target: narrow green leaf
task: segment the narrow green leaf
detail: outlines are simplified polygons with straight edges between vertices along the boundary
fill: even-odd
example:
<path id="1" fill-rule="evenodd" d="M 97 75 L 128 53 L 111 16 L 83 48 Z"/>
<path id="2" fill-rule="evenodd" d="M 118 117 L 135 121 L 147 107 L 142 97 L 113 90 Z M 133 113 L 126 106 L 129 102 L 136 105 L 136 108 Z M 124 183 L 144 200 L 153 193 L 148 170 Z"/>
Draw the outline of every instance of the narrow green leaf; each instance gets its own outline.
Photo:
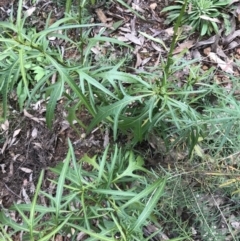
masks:
<path id="1" fill-rule="evenodd" d="M 34 237 L 33 235 L 34 233 L 34 229 L 33 231 L 34 226 L 36 211 L 35 209 L 36 207 L 38 195 L 42 184 L 44 174 L 44 170 L 42 170 L 40 174 L 37 186 L 35 192 L 31 205 L 30 213 L 29 215 L 29 219 L 30 227 L 29 225 L 30 232 L 30 236 L 33 240 Z"/>
<path id="2" fill-rule="evenodd" d="M 100 83 L 89 75 L 83 71 L 81 70 L 76 71 L 78 72 L 81 77 L 81 78 L 85 79 L 88 83 L 94 86 L 100 90 L 104 93 L 114 98 L 114 99 L 118 99 L 113 93 L 106 88 Z"/>
<path id="3" fill-rule="evenodd" d="M 24 224 L 25 222 L 30 230 L 30 221 L 27 215 L 25 215 L 23 211 L 19 209 L 18 205 L 14 203 L 14 205 L 16 209 L 19 213 L 21 215 L 22 219 L 24 222 Z M 29 233 L 29 230 L 28 231 Z"/>
<path id="4" fill-rule="evenodd" d="M 97 42 L 95 41 L 100 42 L 108 42 L 123 46 L 130 48 L 132 48 L 130 45 L 123 42 L 119 40 L 113 38 L 105 37 L 95 36 L 97 37 L 90 38 L 89 41 L 92 42 Z"/>
<path id="5" fill-rule="evenodd" d="M 64 30 L 78 28 L 87 28 L 99 26 L 103 25 L 101 24 L 76 24 L 78 25 L 74 24 L 72 25 L 68 24 L 70 25 L 66 25 L 54 27 L 54 25 L 50 25 L 52 26 L 50 27 L 49 28 L 39 32 L 39 33 L 34 36 L 35 38 L 39 37 L 41 38 L 48 34 L 52 32 L 56 32 L 60 30 Z M 67 21 L 66 17 L 62 22 L 66 22 Z M 72 20 L 72 18 L 67 19 L 70 20 Z M 61 23 L 56 22 L 59 24 Z"/>
<path id="6" fill-rule="evenodd" d="M 66 175 L 68 168 L 69 170 L 69 165 L 72 154 L 71 149 L 69 149 L 68 152 L 67 156 L 64 162 L 62 170 L 60 176 L 58 180 L 58 184 L 57 187 L 55 200 L 56 208 L 56 218 L 58 219 L 60 212 L 61 208 L 61 204 L 63 191 Z"/>
<path id="7" fill-rule="evenodd" d="M 146 96 L 147 95 L 142 95 L 140 96 L 132 96 L 134 97 L 128 96 L 124 96 L 124 98 L 108 106 L 100 107 L 96 116 L 92 121 L 89 126 L 87 130 L 87 133 L 89 133 L 98 123 L 102 121 L 106 118 L 112 115 L 114 116 L 114 136 L 116 140 L 118 122 L 118 118 L 122 110 L 133 101 L 142 101 L 140 100 Z"/>
<path id="8" fill-rule="evenodd" d="M 158 180 L 149 186 L 134 197 L 128 201 L 128 202 L 121 206 L 122 210 L 123 209 L 136 202 L 138 202 L 143 198 L 147 196 L 151 193 L 157 188 L 164 183 L 165 186 L 165 180 L 160 179 Z"/>
<path id="9" fill-rule="evenodd" d="M 49 213 L 54 212 L 57 210 L 53 207 L 48 207 L 39 205 L 35 205 L 35 212 L 44 213 Z M 20 210 L 29 212 L 31 209 L 31 205 L 27 204 L 19 204 L 16 206 L 18 206 Z M 17 209 L 13 206 L 13 207 L 8 208 L 11 210 L 15 210 Z"/>
<path id="10" fill-rule="evenodd" d="M 103 194 L 115 196 L 131 197 L 135 196 L 136 194 L 136 193 L 128 191 L 127 192 L 123 191 L 114 190 L 108 189 L 110 190 L 102 189 L 97 189 L 93 190 L 93 192 Z"/>
<path id="11" fill-rule="evenodd" d="M 58 64 L 56 60 L 50 56 L 48 54 L 47 57 L 50 61 L 55 67 L 59 73 L 62 79 L 68 83 L 68 84 L 77 95 L 80 99 L 85 107 L 88 109 L 89 113 L 93 116 L 95 116 L 95 114 L 94 110 L 91 105 L 87 100 L 86 98 L 80 89 L 76 84 L 74 80 L 69 76 L 64 68 Z"/>
<path id="12" fill-rule="evenodd" d="M 70 214 L 69 216 L 65 218 L 65 220 L 52 231 L 42 238 L 37 241 L 48 241 L 62 229 L 68 221 L 71 216 Z"/>
<path id="13" fill-rule="evenodd" d="M 94 238 L 97 240 L 106 241 L 115 241 L 115 239 L 109 237 L 109 235 L 111 231 L 112 230 L 108 230 L 105 232 L 106 236 L 105 235 L 103 236 L 102 234 L 96 233 L 90 230 L 88 230 L 78 225 L 76 225 L 72 223 L 68 223 L 68 225 L 74 228 L 74 229 L 82 231 L 84 233 L 85 233 Z"/>
<path id="14" fill-rule="evenodd" d="M 13 221 L 11 218 L 7 217 L 6 216 L 2 210 L 0 213 L 0 219 L 1 223 L 9 226 L 15 230 L 16 231 L 22 231 L 29 232 L 29 229 L 27 225 L 25 224 L 27 223 L 21 224 L 19 224 Z M 35 233 L 38 233 L 36 230 Z"/>
<path id="15" fill-rule="evenodd" d="M 113 30 L 110 31 L 110 33 L 111 33 L 117 30 L 120 26 L 124 24 L 124 20 L 120 20 L 115 22 L 114 22 L 112 26 Z"/>
<path id="16" fill-rule="evenodd" d="M 10 238 L 10 234 L 6 232 L 3 226 L 3 225 L 0 224 L 0 240 L 3 241 L 14 241 Z"/>
<path id="17" fill-rule="evenodd" d="M 55 201 L 55 197 L 52 196 L 52 195 L 42 191 L 39 192 L 44 195 L 50 200 L 54 203 Z M 55 210 L 56 212 L 56 209 Z"/>
<path id="18" fill-rule="evenodd" d="M 28 82 L 26 73 L 25 68 L 25 52 L 23 48 L 22 47 L 19 51 L 19 62 L 22 78 L 24 85 L 24 92 L 26 92 L 28 97 L 31 98 L 28 87 Z"/>
<path id="19" fill-rule="evenodd" d="M 145 20 L 145 18 L 143 17 L 136 11 L 128 5 L 128 4 L 121 0 L 117 0 L 118 4 L 119 3 L 128 9 L 132 12 L 137 16 L 142 19 Z"/>
<path id="20" fill-rule="evenodd" d="M 19 0 L 18 3 L 17 17 L 16 24 L 19 34 L 21 35 L 21 32 L 20 32 L 22 29 L 22 12 L 23 0 Z"/>
<path id="21" fill-rule="evenodd" d="M 127 238 L 122 226 L 121 225 L 119 222 L 120 220 L 117 219 L 111 211 L 111 216 L 120 233 L 122 238 L 121 241 L 123 238 L 123 241 L 127 241 Z"/>
<path id="22" fill-rule="evenodd" d="M 55 89 L 54 87 L 51 93 L 50 98 L 47 105 L 46 116 L 46 122 L 48 127 L 50 128 L 52 125 L 55 109 L 58 99 L 61 97 L 63 89 L 63 84 L 61 80 L 55 84 Z"/>
<path id="23" fill-rule="evenodd" d="M 98 175 L 97 182 L 99 182 L 100 183 L 103 178 L 106 180 L 108 180 L 108 176 L 111 173 L 107 173 L 108 175 L 105 175 L 104 170 L 104 169 L 106 162 L 108 153 L 109 145 L 108 145 L 104 152 L 100 162 L 99 170 L 98 171 Z"/>
<path id="24" fill-rule="evenodd" d="M 37 92 L 38 91 L 42 88 L 44 87 L 44 86 L 53 74 L 56 74 L 52 72 L 48 73 L 50 74 L 45 74 L 35 85 L 33 89 L 31 89 L 31 96 L 29 100 L 28 98 L 27 106 L 31 105 L 30 104 L 30 102 L 31 100 L 36 101 L 36 97 L 35 96 Z"/>
<path id="25" fill-rule="evenodd" d="M 189 240 L 189 237 L 179 237 L 177 238 L 170 239 L 167 241 L 178 241 L 185 240 Z"/>
<path id="26" fill-rule="evenodd" d="M 70 140 L 71 139 L 68 139 L 68 143 L 69 149 L 72 154 L 72 162 L 74 169 L 75 175 L 77 176 L 76 180 L 79 184 L 80 186 L 81 184 L 81 168 L 77 163 L 75 155 L 73 146 Z M 67 177 L 68 179 L 68 176 Z"/>
<path id="27" fill-rule="evenodd" d="M 201 32 L 201 36 L 204 36 L 206 34 L 209 27 L 207 24 L 208 23 L 203 23 L 205 24 L 202 24 Z"/>
<path id="28" fill-rule="evenodd" d="M 140 34 L 149 39 L 153 41 L 162 45 L 167 52 L 169 51 L 169 50 L 168 46 L 167 48 L 164 42 L 159 38 L 157 39 L 153 37 L 152 36 L 140 31 L 139 32 Z"/>
<path id="29" fill-rule="evenodd" d="M 1 21 L 0 22 L 0 26 L 4 28 L 10 29 L 14 32 L 17 32 L 17 28 L 16 27 L 13 23 L 4 21 L 5 22 Z M 12 43 L 18 44 L 17 43 L 15 40 L 6 38 L 0 38 L 1 43 L 2 42 L 5 42 L 5 40 L 8 40 Z"/>
<path id="30" fill-rule="evenodd" d="M 120 149 L 116 143 L 115 148 L 115 149 L 113 157 L 111 159 L 110 165 L 108 169 L 107 183 L 107 188 L 110 188 L 111 184 L 112 184 L 114 172 L 118 158 L 121 159 L 122 154 L 121 151 L 121 147 Z"/>
<path id="31" fill-rule="evenodd" d="M 151 214 L 163 192 L 166 183 L 166 179 L 164 179 L 156 188 L 153 193 L 149 200 L 144 209 L 133 226 L 132 229 L 132 230 L 136 230 L 141 226 L 143 225 L 146 220 Z"/>

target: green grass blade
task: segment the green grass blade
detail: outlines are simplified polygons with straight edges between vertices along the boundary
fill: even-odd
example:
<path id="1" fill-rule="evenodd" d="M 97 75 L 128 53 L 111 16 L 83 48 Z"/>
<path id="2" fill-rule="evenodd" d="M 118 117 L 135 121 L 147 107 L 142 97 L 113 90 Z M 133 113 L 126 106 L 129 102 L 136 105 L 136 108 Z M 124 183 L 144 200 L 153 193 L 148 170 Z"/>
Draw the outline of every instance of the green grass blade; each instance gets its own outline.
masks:
<path id="1" fill-rule="evenodd" d="M 75 174 L 77 177 L 77 179 L 76 179 L 80 185 L 81 183 L 81 167 L 78 165 L 77 164 L 76 157 L 75 156 L 73 147 L 71 142 L 68 138 L 68 143 L 69 149 L 72 154 L 72 162 L 74 169 Z"/>
<path id="2" fill-rule="evenodd" d="M 71 13 L 70 12 L 72 5 L 72 0 L 66 0 L 65 8 L 65 12 L 67 13 Z"/>
<path id="3" fill-rule="evenodd" d="M 81 162 L 85 162 L 93 166 L 93 168 L 99 171 L 100 167 L 96 160 L 97 158 L 97 156 L 96 155 L 92 157 L 90 157 L 85 153 L 83 157 L 81 158 Z"/>
<path id="4" fill-rule="evenodd" d="M 39 80 L 35 85 L 33 89 L 31 89 L 31 95 L 29 100 L 28 98 L 27 106 L 29 106 L 31 100 L 36 101 L 36 97 L 35 96 L 37 92 L 40 88 L 44 87 L 45 83 L 50 79 L 53 74 L 56 74 L 52 72 L 48 74 L 43 75 L 45 76 Z"/>
<path id="5" fill-rule="evenodd" d="M 19 213 L 24 221 L 27 225 L 29 229 L 28 228 L 28 232 L 30 228 L 30 223 L 29 219 L 24 213 L 22 210 L 20 210 L 17 204 L 14 204 L 14 205 L 16 209 Z"/>

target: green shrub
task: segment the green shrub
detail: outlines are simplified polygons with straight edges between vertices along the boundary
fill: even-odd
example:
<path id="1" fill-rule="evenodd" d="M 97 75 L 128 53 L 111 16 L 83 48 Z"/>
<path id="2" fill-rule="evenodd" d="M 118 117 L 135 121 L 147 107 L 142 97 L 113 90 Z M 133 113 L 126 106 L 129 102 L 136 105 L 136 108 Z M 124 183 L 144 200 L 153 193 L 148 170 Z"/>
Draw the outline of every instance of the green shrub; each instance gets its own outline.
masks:
<path id="1" fill-rule="evenodd" d="M 46 192 L 39 190 L 43 181 L 43 172 L 41 173 L 34 197 L 31 204 L 15 204 L 13 209 L 18 211 L 22 218 L 22 224 L 19 224 L 8 217 L 2 211 L 0 214 L 0 219 L 3 224 L 7 225 L 13 229 L 11 235 L 19 231 L 23 231 L 23 240 L 38 241 L 50 240 L 55 234 L 59 233 L 63 235 L 71 234 L 72 240 L 76 240 L 78 233 L 82 232 L 92 237 L 86 240 L 98 240 L 115 241 L 114 237 L 116 233 L 121 236 L 121 240 L 128 241 L 144 240 L 143 226 L 150 222 L 160 228 L 154 215 L 156 205 L 164 192 L 166 178 L 161 178 L 157 177 L 143 167 L 143 161 L 140 156 L 136 156 L 130 151 L 124 152 L 116 146 L 113 153 L 109 154 L 108 147 L 100 159 L 95 156 L 91 158 L 86 155 L 79 161 L 75 160 L 74 151 L 70 142 L 69 152 L 64 162 L 51 170 L 59 176 L 58 180 L 51 181 L 56 184 L 56 194 L 52 195 Z M 37 201 L 39 195 L 45 196 L 48 200 L 49 206 L 45 206 L 39 205 Z M 83 167 L 84 163 L 89 165 L 92 170 L 85 170 Z M 159 228 L 155 235 L 161 230 Z"/>
<path id="2" fill-rule="evenodd" d="M 182 25 L 188 25 L 192 27 L 192 31 L 196 31 L 200 32 L 201 36 L 205 35 L 209 35 L 213 32 L 218 33 L 219 29 L 217 24 L 220 23 L 220 19 L 228 20 L 228 15 L 224 14 L 224 10 L 231 2 L 230 0 L 224 1 L 226 0 L 188 0 L 188 5 L 186 9 L 185 13 L 182 19 Z M 174 22 L 178 17 L 180 13 L 181 8 L 185 1 L 183 0 L 179 0 L 175 1 L 176 4 L 166 7 L 161 11 L 168 13 L 167 20 L 168 23 Z"/>

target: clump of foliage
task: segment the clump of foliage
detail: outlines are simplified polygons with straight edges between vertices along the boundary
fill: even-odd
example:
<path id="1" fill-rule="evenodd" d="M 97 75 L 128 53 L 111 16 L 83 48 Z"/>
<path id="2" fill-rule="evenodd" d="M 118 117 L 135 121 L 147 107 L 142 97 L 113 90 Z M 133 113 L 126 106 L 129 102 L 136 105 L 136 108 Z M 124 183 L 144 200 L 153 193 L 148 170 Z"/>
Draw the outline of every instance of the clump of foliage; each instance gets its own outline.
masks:
<path id="1" fill-rule="evenodd" d="M 182 18 L 182 25 L 188 25 L 192 27 L 192 31 L 196 31 L 200 32 L 201 36 L 205 35 L 209 35 L 213 32 L 217 33 L 219 30 L 218 23 L 220 23 L 219 18 L 224 19 L 227 21 L 228 17 L 224 12 L 224 10 L 230 3 L 230 1 L 220 0 L 188 0 L 188 4 L 184 15 Z M 174 22 L 179 16 L 182 7 L 185 1 L 183 0 L 177 0 L 174 5 L 169 6 L 164 8 L 162 12 L 168 12 L 167 21 L 169 23 Z"/>
<path id="2" fill-rule="evenodd" d="M 70 124 L 75 120 L 78 109 L 83 105 L 94 118 L 87 128 L 89 133 L 98 123 L 108 123 L 112 128 L 115 141 L 119 133 L 128 135 L 131 147 L 138 142 L 148 138 L 150 132 L 156 135 L 156 153 L 162 158 L 167 151 L 177 152 L 172 157 L 178 157 L 177 149 L 188 149 L 190 155 L 186 162 L 192 166 L 196 158 L 198 163 L 206 162 L 211 171 L 218 170 L 218 162 L 227 166 L 233 166 L 230 158 L 232 153 L 238 153 L 240 136 L 239 119 L 240 108 L 239 102 L 234 96 L 234 89 L 239 88 L 237 78 L 232 80 L 233 88 L 231 92 L 212 82 L 214 69 L 203 71 L 194 59 L 190 61 L 180 58 L 184 55 L 173 56 L 173 52 L 178 40 L 181 24 L 188 24 L 203 35 L 218 30 L 218 24 L 212 20 L 221 17 L 225 18 L 223 10 L 229 3 L 228 1 L 184 0 L 175 1 L 177 5 L 167 7 L 163 11 L 169 12 L 168 19 L 171 22 L 176 20 L 173 39 L 166 61 L 162 60 L 157 72 L 143 72 L 135 74 L 126 73 L 122 68 L 126 60 L 107 62 L 107 66 L 91 62 L 91 48 L 100 42 L 129 46 L 115 39 L 101 36 L 101 33 L 90 38 L 87 30 L 94 25 L 86 25 L 82 19 L 83 10 L 88 1 L 79 1 L 78 20 L 70 16 L 72 1 L 66 3 L 66 16 L 49 26 L 46 22 L 46 28 L 39 32 L 33 28 L 29 29 L 24 26 L 27 15 L 22 19 L 22 1 L 19 1 L 17 22 L 1 22 L 0 25 L 3 30 L 0 35 L 1 49 L 0 59 L 1 77 L 0 89 L 3 100 L 3 106 L 6 114 L 8 92 L 16 89 L 20 108 L 25 108 L 26 100 L 30 102 L 44 97 L 47 102 L 47 122 L 50 126 L 58 99 L 65 95 L 71 104 L 68 117 Z M 171 161 L 165 172 L 145 170 L 141 156 L 137 156 L 131 151 L 123 151 L 116 146 L 112 154 L 106 150 L 101 158 L 85 156 L 79 161 L 75 159 L 73 147 L 69 142 L 69 151 L 64 163 L 51 170 L 60 177 L 52 181 L 56 186 L 56 194 L 52 195 L 46 191 L 40 191 L 43 178 L 42 172 L 31 204 L 15 205 L 12 209 L 17 210 L 23 219 L 21 224 L 10 219 L 8 210 L 2 209 L 0 219 L 4 225 L 0 225 L 0 229 L 6 238 L 6 229 L 10 236 L 21 231 L 25 240 L 49 240 L 59 233 L 63 235 L 70 234 L 73 241 L 77 239 L 77 234 L 81 232 L 88 236 L 86 240 L 128 240 L 149 240 L 162 231 L 159 220 L 168 227 L 169 222 L 176 233 L 173 240 L 192 240 L 190 224 L 194 227 L 197 223 L 186 224 L 181 215 L 181 207 L 187 207 L 187 211 L 203 226 L 198 230 L 204 238 L 206 234 L 212 239 L 216 233 L 211 227 L 219 221 L 210 210 L 209 200 L 199 199 L 206 190 L 197 190 L 196 194 L 188 185 L 199 185 L 199 175 L 205 177 L 205 168 L 192 171 L 188 167 L 174 173 L 171 169 Z M 80 50 L 81 56 L 79 62 L 65 60 L 60 49 L 51 47 L 49 37 L 56 37 L 64 40 Z M 72 28 L 80 28 L 80 36 L 78 42 L 69 38 L 65 33 Z M 176 76 L 187 67 L 189 71 L 180 87 Z M 150 223 L 157 229 L 146 238 L 144 230 Z M 44 196 L 49 205 L 44 207 L 39 204 L 38 195 Z M 212 180 L 205 179 L 201 184 L 210 186 Z M 160 40 L 144 35 L 149 38 L 167 47 Z M 190 174 L 192 179 L 182 178 L 183 174 Z M 84 163 L 90 165 L 90 170 L 84 169 Z M 54 84 L 50 81 L 53 76 L 57 77 Z M 157 140 L 163 140 L 165 147 L 161 149 L 162 142 Z M 118 0 L 119 4 L 126 5 L 122 0 Z M 232 184 L 225 179 L 225 185 Z M 221 206 L 216 208 L 222 213 Z M 216 182 L 214 189 L 220 183 Z"/>
<path id="3" fill-rule="evenodd" d="M 69 152 L 64 162 L 51 170 L 59 176 L 58 180 L 51 181 L 56 184 L 56 194 L 52 195 L 47 192 L 40 190 L 43 180 L 43 172 L 41 173 L 32 203 L 15 205 L 12 209 L 17 210 L 22 218 L 22 225 L 8 218 L 7 218 L 3 211 L 0 215 L 0 221 L 12 229 L 11 235 L 19 231 L 23 231 L 23 240 L 38 241 L 50 240 L 56 233 L 71 234 L 71 240 L 77 240 L 77 235 L 81 232 L 90 237 L 88 240 L 102 240 L 115 241 L 115 236 L 119 236 L 123 241 L 132 240 L 130 241 L 144 240 L 144 227 L 150 222 L 158 227 L 153 235 L 157 235 L 161 230 L 156 218 L 154 216 L 156 205 L 163 194 L 166 181 L 166 178 L 158 177 L 143 167 L 143 159 L 139 156 L 135 156 L 133 152 L 123 151 L 116 146 L 114 152 L 109 155 L 107 147 L 101 159 L 95 156 L 91 158 L 86 155 L 78 162 L 75 158 L 74 151 L 70 142 Z M 38 195 L 42 195 L 49 200 L 49 207 L 38 205 Z M 90 165 L 91 171 L 85 170 L 83 163 Z M 140 172 L 145 175 L 137 175 Z M 182 240 L 185 238 L 181 238 L 177 240 Z M 26 211 L 29 215 L 25 215 Z"/>
<path id="4" fill-rule="evenodd" d="M 26 20 L 29 16 L 26 12 L 22 18 L 23 1 L 19 0 L 18 10 L 16 22 L 12 16 L 9 22 L 0 22 L 0 26 L 2 30 L 0 36 L 1 50 L 0 59 L 1 61 L 0 66 L 1 70 L 0 75 L 1 79 L 0 84 L 0 95 L 2 99 L 3 107 L 3 118 L 5 119 L 7 115 L 8 96 L 12 91 L 16 91 L 17 99 L 21 111 L 31 102 L 35 102 L 40 99 L 48 99 L 47 104 L 46 118 L 49 128 L 53 120 L 55 108 L 57 101 L 65 94 L 66 86 L 69 86 L 73 94 L 71 97 L 67 95 L 70 100 L 77 99 L 84 105 L 91 115 L 95 116 L 95 105 L 92 94 L 88 99 L 86 96 L 89 92 L 96 93 L 100 90 L 97 97 L 101 98 L 101 93 L 107 93 L 113 98 L 118 98 L 104 86 L 99 84 L 98 80 L 99 76 L 92 76 L 91 71 L 90 64 L 88 59 L 91 52 L 91 48 L 98 42 L 108 41 L 110 43 L 126 45 L 118 40 L 99 36 L 89 38 L 89 32 L 82 29 L 90 28 L 97 24 L 85 24 L 70 16 L 66 16 L 49 26 L 50 15 L 43 30 L 38 30 L 34 27 L 30 28 L 25 25 Z M 51 38 L 56 38 L 61 39 L 67 43 L 73 48 L 78 49 L 81 54 L 79 63 L 72 61 L 66 61 L 60 48 L 51 46 Z M 79 39 L 75 41 L 69 38 L 67 34 L 67 30 L 80 28 L 80 35 Z"/>

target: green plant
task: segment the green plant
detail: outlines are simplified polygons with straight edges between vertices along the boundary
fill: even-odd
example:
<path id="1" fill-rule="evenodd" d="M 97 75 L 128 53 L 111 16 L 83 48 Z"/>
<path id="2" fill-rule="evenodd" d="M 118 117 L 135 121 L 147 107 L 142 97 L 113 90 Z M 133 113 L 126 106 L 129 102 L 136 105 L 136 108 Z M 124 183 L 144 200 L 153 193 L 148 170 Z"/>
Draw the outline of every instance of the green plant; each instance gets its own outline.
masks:
<path id="1" fill-rule="evenodd" d="M 188 240 L 218 240 L 223 241 L 227 238 L 235 241 L 239 239 L 240 236 L 239 231 L 234 224 L 239 224 L 239 204 L 239 195 L 232 196 L 230 191 L 235 189 L 224 188 L 219 186 L 222 182 L 222 176 L 229 175 L 230 179 L 234 174 L 230 171 L 227 175 L 225 166 L 220 166 L 216 160 L 210 163 L 210 160 L 203 159 L 201 163 L 196 158 L 190 162 L 180 163 L 176 163 L 169 168 L 160 167 L 159 169 L 155 169 L 157 175 L 168 175 L 168 181 L 163 196 L 163 202 L 159 202 L 156 210 L 160 210 L 156 214 L 163 225 L 162 227 L 165 232 L 178 236 L 190 236 Z M 222 173 L 218 172 L 220 168 L 224 169 Z M 217 173 L 213 173 L 215 169 Z"/>
<path id="2" fill-rule="evenodd" d="M 70 19 L 68 18 L 62 19 L 52 25 L 49 29 L 46 23 L 46 30 L 38 32 L 34 28 L 30 29 L 26 29 L 24 26 L 27 16 L 26 14 L 23 19 L 21 18 L 22 10 L 22 1 L 20 0 L 19 5 L 16 24 L 12 22 L 0 22 L 0 25 L 3 30 L 0 36 L 1 47 L 2 51 L 0 56 L 1 62 L 1 74 L 0 90 L 3 97 L 3 106 L 4 118 L 6 118 L 8 93 L 17 87 L 18 102 L 21 110 L 23 109 L 26 100 L 32 101 L 42 97 L 46 98 L 50 96 L 47 113 L 49 121 L 52 119 L 54 107 L 56 105 L 56 101 L 60 98 L 64 90 L 64 84 L 66 80 L 75 90 L 79 89 L 73 80 L 68 75 L 67 70 L 68 66 L 63 62 L 59 49 L 50 48 L 49 39 L 50 35 L 57 35 L 59 39 L 60 37 L 73 44 L 75 43 L 66 36 L 57 34 L 56 31 L 79 27 L 84 27 L 84 25 L 73 25 L 59 26 Z M 50 78 L 58 74 L 56 84 L 51 84 Z M 84 98 L 80 91 L 76 91 L 83 97 Z M 45 95 L 40 94 L 45 90 Z"/>
<path id="3" fill-rule="evenodd" d="M 55 22 L 49 28 L 47 21 L 45 30 L 38 31 L 34 28 L 25 28 L 25 22 L 28 16 L 26 14 L 22 19 L 22 0 L 20 0 L 18 10 L 16 24 L 13 19 L 9 22 L 0 22 L 0 26 L 2 29 L 0 36 L 1 50 L 0 59 L 1 61 L 0 66 L 1 70 L 0 94 L 2 95 L 3 109 L 3 115 L 5 120 L 7 113 L 7 106 L 8 94 L 12 91 L 16 89 L 18 103 L 21 110 L 31 102 L 41 98 L 49 98 L 47 106 L 46 118 L 48 126 L 51 126 L 54 114 L 55 107 L 57 102 L 65 92 L 66 85 L 69 86 L 74 94 L 74 99 L 78 98 L 91 115 L 95 116 L 94 103 L 91 107 L 91 101 L 87 97 L 88 91 L 92 91 L 91 86 L 109 94 L 113 98 L 118 98 L 105 87 L 101 85 L 93 78 L 89 75 L 90 67 L 86 67 L 92 46 L 97 42 L 107 41 L 114 44 L 127 45 L 115 39 L 111 39 L 106 37 L 97 36 L 93 38 L 88 37 L 89 31 L 81 31 L 80 42 L 75 42 L 69 38 L 61 31 L 77 28 L 92 28 L 95 24 L 71 24 L 78 21 L 70 16 L 66 17 Z M 65 61 L 60 48 L 55 48 L 51 46 L 49 37 L 56 37 L 67 42 L 74 48 L 78 49 L 81 54 L 80 64 L 73 61 Z"/>
<path id="4" fill-rule="evenodd" d="M 43 171 L 41 173 L 34 198 L 31 204 L 15 204 L 13 209 L 19 212 L 23 220 L 23 224 L 18 224 L 9 218 L 2 212 L 0 215 L 0 219 L 4 225 L 10 226 L 13 230 L 11 235 L 19 231 L 23 231 L 23 239 L 32 241 L 37 240 L 39 241 L 48 240 L 57 233 L 64 235 L 71 233 L 73 240 L 75 240 L 78 232 L 82 232 L 96 240 L 113 240 L 116 233 L 121 236 L 121 240 L 144 240 L 143 226 L 146 226 L 150 222 L 160 228 L 154 213 L 157 204 L 164 191 L 166 178 L 157 178 L 149 171 L 143 168 L 143 159 L 139 156 L 135 156 L 131 151 L 124 152 L 116 146 L 112 154 L 108 154 L 108 147 L 101 158 L 97 159 L 95 156 L 91 158 L 86 155 L 78 162 L 75 158 L 73 147 L 69 141 L 69 151 L 64 162 L 55 168 L 49 168 L 59 176 L 58 180 L 51 180 L 56 184 L 56 192 L 55 196 L 40 190 L 43 179 Z M 37 199 L 40 194 L 45 196 L 49 201 L 49 207 L 42 206 L 37 203 Z M 92 169 L 90 171 L 84 169 L 83 164 L 88 163 Z M 185 238 L 179 238 L 178 240 L 182 240 Z M 42 222 L 44 217 L 45 222 Z M 71 229 L 76 231 L 71 232 Z"/>
<path id="5" fill-rule="evenodd" d="M 3 241 L 12 241 L 11 237 L 10 237 L 4 228 L 4 226 L 0 224 L 0 240 Z"/>
<path id="6" fill-rule="evenodd" d="M 172 59 L 173 63 L 171 65 L 170 71 L 165 71 L 165 77 L 159 78 L 159 74 L 149 73 L 141 73 L 142 77 L 122 72 L 117 70 L 120 64 L 107 72 L 103 73 L 91 73 L 102 78 L 102 84 L 108 81 L 113 84 L 116 79 L 114 93 L 118 91 L 119 100 L 115 101 L 109 98 L 105 98 L 97 107 L 97 113 L 88 128 L 89 131 L 101 121 L 107 121 L 113 124 L 114 139 L 117 139 L 118 130 L 128 135 L 132 138 L 132 144 L 140 142 L 147 137 L 149 132 L 155 129 L 159 129 L 163 139 L 170 143 L 170 139 L 175 139 L 176 143 L 181 139 L 182 144 L 187 141 L 191 147 L 191 151 L 200 138 L 198 137 L 203 137 L 205 132 L 205 124 L 199 125 L 200 120 L 202 119 L 201 115 L 195 108 L 201 98 L 206 97 L 212 92 L 212 85 L 198 83 L 198 89 L 194 88 L 195 82 L 191 80 L 187 84 L 180 88 L 177 85 L 175 81 L 172 77 L 178 71 L 194 62 L 195 61 L 179 61 L 179 59 Z M 209 78 L 209 73 L 203 73 L 201 80 Z M 166 81 L 161 80 L 165 78 Z"/>
<path id="7" fill-rule="evenodd" d="M 188 4 L 184 15 L 181 24 L 184 25 L 189 25 L 192 27 L 192 31 L 196 31 L 200 32 L 201 36 L 209 35 L 213 32 L 218 33 L 219 30 L 218 25 L 220 22 L 219 18 L 223 18 L 227 24 L 228 21 L 228 16 L 224 13 L 224 9 L 231 4 L 230 0 L 226 1 L 222 0 L 187 0 Z M 168 6 L 163 9 L 162 12 L 167 12 L 168 14 L 167 18 L 167 22 L 170 23 L 174 21 L 178 18 L 181 9 L 185 1 L 183 0 L 177 0 L 174 5 Z"/>
<path id="8" fill-rule="evenodd" d="M 177 71 L 192 63 L 181 62 L 178 58 L 173 60 L 173 51 L 177 41 L 180 23 L 184 13 L 185 4 L 174 28 L 174 36 L 166 62 L 167 63 L 163 63 L 162 76 L 157 73 L 141 73 L 142 77 L 122 72 L 118 70 L 122 64 L 121 62 L 113 68 L 107 71 L 103 71 L 99 69 L 92 73 L 93 77 L 103 79 L 99 84 L 111 85 L 118 98 L 117 102 L 111 98 L 106 98 L 98 104 L 96 110 L 97 112 L 95 117 L 88 128 L 88 132 L 101 121 L 106 120 L 113 124 L 113 128 L 114 138 L 117 139 L 117 134 L 118 130 L 130 135 L 133 139 L 132 144 L 142 141 L 152 129 L 157 128 L 161 129 L 162 136 L 168 143 L 171 138 L 182 138 L 182 142 L 187 141 L 190 145 L 190 154 L 201 136 L 204 135 L 204 126 L 199 126 L 198 121 L 201 119 L 199 114 L 193 107 L 195 101 L 213 90 L 210 85 L 206 88 L 206 84 L 195 91 L 193 87 L 194 82 L 186 84 L 186 89 L 177 87 L 174 81 L 171 77 Z"/>
<path id="9" fill-rule="evenodd" d="M 222 98 L 226 94 L 221 86 L 212 84 L 212 79 L 214 75 L 214 68 L 211 68 L 207 71 L 202 71 L 199 66 L 194 66 L 196 60 L 192 60 L 188 61 L 183 58 L 183 53 L 178 56 L 173 56 L 173 51 L 176 45 L 179 35 L 179 31 L 187 2 L 182 7 L 176 23 L 174 27 L 174 33 L 173 40 L 169 49 L 166 61 L 163 60 L 159 69 L 161 71 L 152 73 L 144 72 L 134 75 L 117 70 L 122 66 L 121 62 L 113 68 L 101 68 L 91 73 L 94 78 L 100 78 L 99 83 L 112 89 L 118 99 L 113 99 L 105 92 L 105 98 L 101 98 L 100 102 L 96 102 L 96 97 L 92 102 L 96 103 L 96 114 L 88 128 L 88 132 L 99 123 L 102 121 L 107 121 L 113 125 L 114 140 L 116 140 L 119 131 L 124 134 L 130 136 L 133 145 L 143 140 L 148 137 L 149 132 L 156 130 L 165 141 L 166 149 L 168 151 L 177 146 L 186 145 L 188 150 L 190 158 L 196 145 L 208 135 L 208 123 L 217 123 L 218 119 L 213 119 L 205 114 L 211 105 L 212 96 L 216 95 Z M 175 76 L 185 68 L 189 69 L 189 75 L 184 76 L 185 80 L 181 87 L 178 86 L 179 82 Z M 227 139 L 223 137 L 222 142 L 226 144 Z M 155 40 L 166 47 L 161 41 Z M 147 34 L 141 33 L 147 38 Z M 203 101 L 210 104 L 205 105 Z"/>

